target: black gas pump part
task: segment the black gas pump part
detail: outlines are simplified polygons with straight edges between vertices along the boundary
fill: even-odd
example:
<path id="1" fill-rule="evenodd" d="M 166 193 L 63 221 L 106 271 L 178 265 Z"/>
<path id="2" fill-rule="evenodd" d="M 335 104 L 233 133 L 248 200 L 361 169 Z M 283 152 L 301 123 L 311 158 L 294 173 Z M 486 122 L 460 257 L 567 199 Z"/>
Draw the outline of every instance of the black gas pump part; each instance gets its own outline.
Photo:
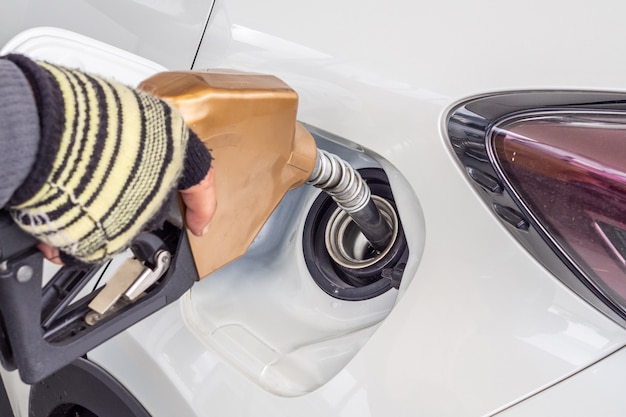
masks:
<path id="1" fill-rule="evenodd" d="M 74 299 L 99 270 L 99 267 L 83 270 L 73 270 L 63 266 L 42 288 L 43 255 L 35 247 L 37 241 L 16 226 L 6 211 L 0 211 L 0 362 L 6 370 L 18 369 L 21 379 L 28 384 L 36 383 L 67 365 L 110 338 L 177 299 L 189 289 L 197 279 L 197 274 L 184 230 L 169 223 L 157 232 L 141 235 L 133 242 L 135 257 L 149 264 L 149 259 L 140 258 L 152 256 L 156 250 L 165 247 L 171 254 L 171 265 L 164 275 L 136 301 L 91 325 L 86 325 L 85 318 L 90 310 L 87 306 L 102 288 L 93 291 L 79 300 Z"/>

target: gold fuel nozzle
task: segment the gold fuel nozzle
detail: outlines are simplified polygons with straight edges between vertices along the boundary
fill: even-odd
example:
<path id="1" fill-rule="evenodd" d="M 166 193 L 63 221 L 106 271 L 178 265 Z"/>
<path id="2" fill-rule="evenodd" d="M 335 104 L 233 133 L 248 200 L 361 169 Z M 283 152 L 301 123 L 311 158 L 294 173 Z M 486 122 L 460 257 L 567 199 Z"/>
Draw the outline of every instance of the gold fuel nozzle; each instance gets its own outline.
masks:
<path id="1" fill-rule="evenodd" d="M 139 88 L 164 100 L 178 109 L 187 123 L 213 153 L 217 196 L 217 209 L 206 234 L 200 237 L 187 233 L 198 274 L 201 279 L 244 254 L 273 211 L 288 191 L 305 183 L 310 176 L 316 164 L 317 148 L 313 138 L 296 120 L 298 103 L 297 93 L 281 80 L 273 76 L 230 71 L 183 71 L 158 73 L 142 82 Z"/>

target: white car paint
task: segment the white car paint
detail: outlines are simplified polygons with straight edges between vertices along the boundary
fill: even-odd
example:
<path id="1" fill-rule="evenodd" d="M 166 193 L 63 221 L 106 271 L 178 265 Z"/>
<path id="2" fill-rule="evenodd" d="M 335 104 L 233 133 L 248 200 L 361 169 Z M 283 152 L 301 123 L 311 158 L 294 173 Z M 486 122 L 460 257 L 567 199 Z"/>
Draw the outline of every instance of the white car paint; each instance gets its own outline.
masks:
<path id="1" fill-rule="evenodd" d="M 313 2 L 217 0 L 195 62 L 196 69 L 221 67 L 276 74 L 298 91 L 301 99 L 299 119 L 364 146 L 379 155 L 399 172 L 396 189 L 406 180 L 410 188 L 398 194 L 402 220 L 421 210 L 425 226 L 422 236 L 410 235 L 409 246 L 424 247 L 392 310 L 350 362 L 318 390 L 291 397 L 279 396 L 245 374 L 226 356 L 217 352 L 189 321 L 188 308 L 196 292 L 206 292 L 216 285 L 211 277 L 197 284 L 189 295 L 93 351 L 88 357 L 108 370 L 133 393 L 153 416 L 267 416 L 395 416 L 558 415 L 620 415 L 626 402 L 616 389 L 626 366 L 626 332 L 565 287 L 522 248 L 475 195 L 450 152 L 443 123 L 448 110 L 461 99 L 493 91 L 546 88 L 625 90 L 626 58 L 619 53 L 622 3 L 601 1 L 591 4 L 560 1 L 519 3 L 482 0 L 460 4 L 389 1 L 385 3 L 324 0 Z M 233 300 L 233 309 L 253 313 L 264 308 L 263 301 Z M 225 278 L 237 292 L 237 279 L 248 281 L 253 277 L 238 277 L 236 263 Z M 575 401 L 585 395 L 591 401 Z"/>
<path id="2" fill-rule="evenodd" d="M 212 0 L 162 0 L 158 1 L 136 0 L 110 0 L 106 1 L 58 0 L 49 1 L 29 0 L 22 0 L 17 2 L 7 1 L 2 2 L 2 17 L 0 17 L 0 38 L 3 44 L 19 32 L 36 27 L 59 27 L 87 36 L 136 54 L 172 69 L 189 69 L 193 62 L 212 4 Z"/>

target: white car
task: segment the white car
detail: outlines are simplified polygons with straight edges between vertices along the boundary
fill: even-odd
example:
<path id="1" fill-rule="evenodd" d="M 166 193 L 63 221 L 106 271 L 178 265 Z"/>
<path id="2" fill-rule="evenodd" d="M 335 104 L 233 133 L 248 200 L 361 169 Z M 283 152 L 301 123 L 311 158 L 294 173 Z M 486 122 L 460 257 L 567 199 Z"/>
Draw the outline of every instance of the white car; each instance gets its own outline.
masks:
<path id="1" fill-rule="evenodd" d="M 622 51 L 624 5 L 615 1 L 577 2 L 558 0 L 519 2 L 308 1 L 190 0 L 80 2 L 50 1 L 5 2 L 0 19 L 0 42 L 6 49 L 79 67 L 136 84 L 156 71 L 230 69 L 278 76 L 299 95 L 298 118 L 315 138 L 318 147 L 337 154 L 359 169 L 375 193 L 394 203 L 405 239 L 393 264 L 364 284 L 341 275 L 325 252 L 329 211 L 324 194 L 306 185 L 289 191 L 244 255 L 155 307 L 143 321 L 140 312 L 90 344 L 99 345 L 64 368 L 37 379 L 37 365 L 50 370 L 79 350 L 35 332 L 41 356 L 32 370 L 35 380 L 26 385 L 16 370 L 1 372 L 7 395 L 2 415 L 59 417 L 64 416 L 303 416 L 622 416 L 626 407 L 622 381 L 626 362 L 626 55 Z M 3 332 L 0 353 L 6 366 L 19 343 Z M 357 245 L 356 238 L 344 236 L 345 247 Z M 181 268 L 194 268 L 180 255 Z M 104 342 L 109 336 L 136 322 L 133 326 Z"/>

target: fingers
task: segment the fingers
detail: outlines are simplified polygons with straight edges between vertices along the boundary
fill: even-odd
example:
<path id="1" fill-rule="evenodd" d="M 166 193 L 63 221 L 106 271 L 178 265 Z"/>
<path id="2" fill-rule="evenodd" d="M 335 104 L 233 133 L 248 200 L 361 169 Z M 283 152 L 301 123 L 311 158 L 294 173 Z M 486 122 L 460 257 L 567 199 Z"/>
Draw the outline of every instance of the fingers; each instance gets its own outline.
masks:
<path id="1" fill-rule="evenodd" d="M 63 263 L 60 258 L 60 253 L 58 249 L 47 244 L 42 242 L 37 244 L 37 247 L 42 253 L 46 259 L 56 264 L 60 265 L 64 264 Z"/>
<path id="2" fill-rule="evenodd" d="M 183 201 L 186 206 L 186 220 L 187 226 L 194 235 L 200 236 L 206 233 L 209 224 L 216 210 L 217 205 L 214 168 L 211 168 L 205 177 L 197 184 L 185 190 L 180 191 Z M 55 264 L 62 265 L 59 249 L 58 249 L 40 241 L 36 246 L 42 253 L 45 258 Z"/>
<path id="3" fill-rule="evenodd" d="M 187 226 L 194 235 L 200 236 L 206 233 L 209 224 L 216 210 L 217 205 L 214 168 L 211 168 L 205 177 L 197 184 L 185 190 L 180 191 L 183 201 L 186 206 L 186 220 Z M 62 265 L 59 249 L 58 249 L 40 241 L 36 246 L 42 253 L 45 258 L 55 264 Z"/>
<path id="4" fill-rule="evenodd" d="M 207 232 L 209 224 L 216 210 L 217 205 L 214 168 L 210 168 L 205 178 L 197 184 L 180 192 L 182 199 L 186 206 L 186 222 L 187 226 L 192 233 L 197 236 L 201 236 Z"/>

